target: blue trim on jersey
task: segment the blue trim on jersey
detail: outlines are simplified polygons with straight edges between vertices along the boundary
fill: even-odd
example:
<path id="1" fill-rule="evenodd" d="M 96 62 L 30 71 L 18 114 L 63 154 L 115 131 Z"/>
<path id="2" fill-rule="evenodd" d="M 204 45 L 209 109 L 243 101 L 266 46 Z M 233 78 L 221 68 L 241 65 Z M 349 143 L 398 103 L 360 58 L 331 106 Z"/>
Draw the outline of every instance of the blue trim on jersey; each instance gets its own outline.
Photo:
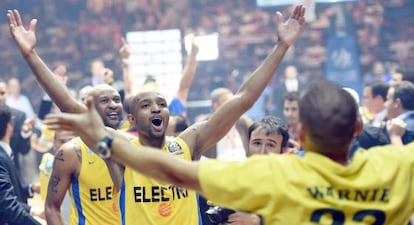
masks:
<path id="1" fill-rule="evenodd" d="M 78 216 L 78 225 L 85 225 L 85 216 L 83 213 L 83 211 L 80 197 L 79 190 L 79 182 L 78 180 L 74 180 L 76 181 L 72 182 L 72 193 L 74 200 Z"/>
<path id="2" fill-rule="evenodd" d="M 202 216 L 199 205 L 199 195 L 200 194 L 196 193 L 196 197 L 198 212 L 198 219 L 199 223 L 197 224 L 202 225 L 203 225 L 203 221 Z"/>
<path id="3" fill-rule="evenodd" d="M 123 179 L 121 186 L 120 192 L 119 203 L 120 211 L 121 215 L 122 225 L 123 225 L 127 224 L 125 222 L 125 180 Z"/>

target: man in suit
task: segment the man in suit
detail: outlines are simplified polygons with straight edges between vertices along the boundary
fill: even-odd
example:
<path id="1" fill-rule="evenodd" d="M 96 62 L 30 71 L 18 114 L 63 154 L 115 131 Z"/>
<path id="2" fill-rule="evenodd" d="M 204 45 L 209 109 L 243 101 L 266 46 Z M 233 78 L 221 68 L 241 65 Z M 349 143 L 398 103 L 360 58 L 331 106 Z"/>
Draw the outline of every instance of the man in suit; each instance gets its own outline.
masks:
<path id="1" fill-rule="evenodd" d="M 7 105 L 0 103 L 0 206 L 1 204 L 0 213 L 0 225 L 5 225 L 22 224 L 29 225 L 36 224 L 41 224 L 35 220 L 32 215 L 40 216 L 43 213 L 37 212 L 28 205 L 27 204 L 27 199 L 33 196 L 34 191 L 31 185 L 27 186 L 22 185 L 19 175 L 16 170 L 12 157 L 13 157 L 13 152 L 10 146 L 11 137 L 13 134 L 13 129 L 12 110 Z"/>
<path id="2" fill-rule="evenodd" d="M 21 172 L 20 171 L 19 160 L 19 154 L 25 155 L 30 152 L 31 147 L 30 142 L 30 138 L 34 124 L 34 119 L 26 120 L 26 116 L 24 112 L 13 108 L 11 108 L 12 115 L 14 119 L 14 125 L 13 134 L 11 138 L 10 145 L 13 151 L 14 155 L 14 161 L 17 171 Z M 6 104 L 6 100 L 8 95 L 8 90 L 6 82 L 0 78 L 0 104 Z"/>
<path id="3" fill-rule="evenodd" d="M 402 82 L 393 86 L 388 89 L 387 98 L 385 105 L 387 112 L 387 118 L 389 119 L 400 118 L 403 122 L 407 124 L 405 133 L 402 138 L 403 145 L 414 141 L 414 84 L 408 81 L 402 81 Z"/>
<path id="4" fill-rule="evenodd" d="M 296 67 L 291 65 L 290 65 L 285 68 L 281 81 L 278 81 L 277 88 L 274 88 L 274 94 L 273 98 L 276 105 L 274 114 L 278 117 L 283 118 L 284 114 L 283 113 L 284 96 L 285 97 L 287 93 L 292 92 L 296 92 L 300 93 L 303 89 L 305 85 L 301 79 L 299 79 L 299 73 Z"/>

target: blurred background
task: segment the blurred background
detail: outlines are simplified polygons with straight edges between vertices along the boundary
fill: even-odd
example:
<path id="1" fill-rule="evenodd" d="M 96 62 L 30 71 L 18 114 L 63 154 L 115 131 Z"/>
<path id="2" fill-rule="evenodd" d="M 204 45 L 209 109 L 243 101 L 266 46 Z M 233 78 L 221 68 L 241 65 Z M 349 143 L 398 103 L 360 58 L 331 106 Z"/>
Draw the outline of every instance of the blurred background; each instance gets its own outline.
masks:
<path id="1" fill-rule="evenodd" d="M 67 66 L 68 86 L 76 91 L 81 87 L 83 78 L 91 76 L 90 62 L 97 58 L 104 61 L 105 65 L 113 70 L 116 79 L 122 79 L 122 64 L 118 52 L 122 43 L 121 38 L 126 37 L 133 47 L 134 54 L 130 63 L 134 64 L 138 79 L 144 79 L 145 74 L 158 76 L 160 81 L 168 79 L 169 73 L 181 71 L 187 55 L 184 40 L 187 35 L 205 36 L 212 35 L 212 39 L 205 41 L 199 49 L 208 48 L 214 49 L 207 58 L 199 61 L 196 75 L 189 94 L 188 115 L 191 121 L 197 114 L 209 112 L 210 108 L 208 103 L 210 91 L 217 87 L 227 87 L 234 91 L 237 90 L 245 75 L 251 73 L 264 58 L 276 42 L 274 11 L 281 11 L 285 16 L 289 15 L 293 4 L 300 1 L 240 0 L 91 0 L 1 0 L 0 5 L 0 59 L 1 77 L 5 80 L 15 77 L 20 80 L 22 93 L 28 96 L 36 112 L 43 94 L 15 46 L 9 34 L 6 15 L 7 9 L 20 9 L 24 24 L 28 24 L 31 18 L 38 18 L 37 34 L 38 42 L 37 49 L 40 55 L 52 69 L 62 64 Z M 275 100 L 266 106 L 267 112 L 280 116 L 281 98 L 278 94 L 277 85 L 283 81 L 285 68 L 292 65 L 296 68 L 298 80 L 305 84 L 314 79 L 330 79 L 356 90 L 361 95 L 363 85 L 375 74 L 412 73 L 414 64 L 414 0 L 312 1 L 308 0 L 303 2 L 308 9 L 308 23 L 298 42 L 290 49 L 274 79 L 268 86 Z M 156 62 L 163 64 L 170 60 L 178 63 L 178 67 L 170 66 L 168 70 L 150 72 Z M 151 33 L 151 39 L 139 40 L 146 35 L 139 32 L 172 30 L 173 38 L 162 39 L 165 35 L 156 32 Z M 180 42 L 179 47 L 167 47 L 161 44 L 170 39 Z M 179 54 L 166 56 L 165 60 L 160 58 L 167 49 L 177 50 Z M 172 75 L 171 83 L 178 83 L 179 76 Z M 153 39 L 159 44 L 148 44 Z"/>

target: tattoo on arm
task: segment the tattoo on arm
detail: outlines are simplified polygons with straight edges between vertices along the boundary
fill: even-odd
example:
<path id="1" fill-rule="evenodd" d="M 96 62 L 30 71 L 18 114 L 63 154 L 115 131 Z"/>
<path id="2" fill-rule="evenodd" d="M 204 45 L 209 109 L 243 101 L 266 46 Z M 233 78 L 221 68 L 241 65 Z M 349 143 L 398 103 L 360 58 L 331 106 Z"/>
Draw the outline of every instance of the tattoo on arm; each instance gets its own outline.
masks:
<path id="1" fill-rule="evenodd" d="M 58 192 L 58 186 L 61 180 L 60 177 L 56 176 L 52 176 L 50 179 L 49 189 L 53 192 L 56 193 Z"/>
<path id="2" fill-rule="evenodd" d="M 65 161 L 64 160 L 64 158 L 63 151 L 58 151 L 56 155 L 55 156 L 55 160 Z"/>

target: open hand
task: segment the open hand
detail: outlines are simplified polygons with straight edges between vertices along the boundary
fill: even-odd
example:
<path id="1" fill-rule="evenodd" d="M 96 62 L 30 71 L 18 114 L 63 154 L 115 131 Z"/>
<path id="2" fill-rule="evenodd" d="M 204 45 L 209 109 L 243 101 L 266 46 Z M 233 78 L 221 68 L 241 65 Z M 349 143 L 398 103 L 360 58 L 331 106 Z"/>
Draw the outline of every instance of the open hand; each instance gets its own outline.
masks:
<path id="1" fill-rule="evenodd" d="M 293 12 L 288 20 L 284 21 L 283 20 L 283 15 L 279 12 L 276 13 L 277 30 L 279 42 L 281 42 L 289 46 L 293 44 L 299 36 L 304 27 L 305 23 L 305 9 L 302 5 L 298 5 L 294 8 Z"/>
<path id="2" fill-rule="evenodd" d="M 122 59 L 126 59 L 125 60 L 129 58 L 131 54 L 131 49 L 127 42 L 123 37 L 122 40 L 122 45 L 120 49 L 119 48 L 119 53 Z"/>
<path id="3" fill-rule="evenodd" d="M 89 96 L 86 103 L 88 110 L 80 114 L 62 113 L 58 113 L 48 114 L 44 120 L 44 124 L 46 124 L 50 130 L 57 130 L 72 131 L 76 134 L 80 136 L 85 143 L 89 146 L 94 146 L 98 140 L 102 139 L 106 134 L 105 128 L 102 120 L 97 111 L 93 102 L 93 97 Z"/>
<path id="4" fill-rule="evenodd" d="M 11 34 L 17 45 L 24 56 L 28 55 L 33 50 L 35 46 L 37 41 L 36 40 L 35 32 L 37 21 L 36 19 L 32 19 L 29 26 L 29 29 L 25 29 L 22 23 L 21 17 L 18 11 L 19 10 L 8 10 L 7 14 L 9 25 L 10 34 Z"/>

